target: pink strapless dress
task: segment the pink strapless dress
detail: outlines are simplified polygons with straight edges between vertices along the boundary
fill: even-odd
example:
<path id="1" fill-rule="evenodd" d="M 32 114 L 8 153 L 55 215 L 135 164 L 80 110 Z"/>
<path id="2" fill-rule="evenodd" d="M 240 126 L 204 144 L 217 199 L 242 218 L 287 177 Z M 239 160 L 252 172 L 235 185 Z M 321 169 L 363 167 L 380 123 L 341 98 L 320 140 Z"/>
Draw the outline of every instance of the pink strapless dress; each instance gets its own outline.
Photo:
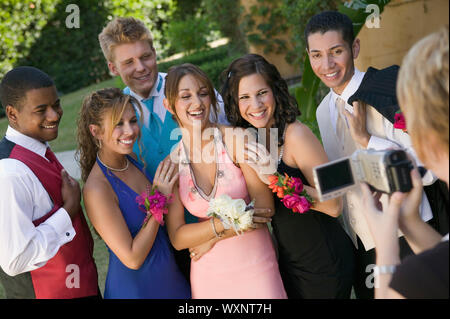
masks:
<path id="1" fill-rule="evenodd" d="M 281 278 L 273 244 L 268 228 L 264 227 L 241 235 L 219 241 L 215 246 L 197 261 L 191 261 L 191 286 L 193 299 L 287 299 Z M 200 222 L 210 219 L 206 214 L 210 199 L 226 194 L 235 199 L 242 198 L 249 204 L 250 200 L 244 177 L 240 169 L 231 160 L 223 143 L 219 128 L 215 130 L 215 138 L 216 174 L 215 183 L 210 195 L 208 196 L 197 186 L 190 166 L 186 159 L 186 154 L 180 142 L 179 191 L 181 201 L 191 214 L 198 217 Z"/>

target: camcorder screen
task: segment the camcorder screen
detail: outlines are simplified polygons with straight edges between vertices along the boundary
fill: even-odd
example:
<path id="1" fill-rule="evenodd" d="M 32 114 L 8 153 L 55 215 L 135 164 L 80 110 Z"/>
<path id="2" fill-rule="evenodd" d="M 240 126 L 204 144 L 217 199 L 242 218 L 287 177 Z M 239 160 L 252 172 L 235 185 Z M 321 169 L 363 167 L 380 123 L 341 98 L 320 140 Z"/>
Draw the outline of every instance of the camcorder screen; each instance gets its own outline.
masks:
<path id="1" fill-rule="evenodd" d="M 353 185 L 354 181 L 350 165 L 350 161 L 351 160 L 347 159 L 328 166 L 326 166 L 316 170 L 317 176 L 319 181 L 322 194 L 325 194 L 347 186 Z"/>

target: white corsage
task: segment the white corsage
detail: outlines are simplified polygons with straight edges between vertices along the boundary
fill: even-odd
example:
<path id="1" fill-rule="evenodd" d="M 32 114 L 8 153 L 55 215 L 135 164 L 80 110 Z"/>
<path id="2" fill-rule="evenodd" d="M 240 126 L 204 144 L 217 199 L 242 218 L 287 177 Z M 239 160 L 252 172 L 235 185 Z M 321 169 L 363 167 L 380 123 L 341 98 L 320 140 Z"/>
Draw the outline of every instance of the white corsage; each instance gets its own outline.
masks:
<path id="1" fill-rule="evenodd" d="M 253 226 L 254 200 L 248 206 L 243 199 L 233 199 L 229 196 L 225 194 L 211 200 L 207 212 L 207 216 L 215 217 L 220 219 L 225 228 L 228 229 L 232 227 L 237 234 L 240 235 L 244 232 L 243 231 Z"/>

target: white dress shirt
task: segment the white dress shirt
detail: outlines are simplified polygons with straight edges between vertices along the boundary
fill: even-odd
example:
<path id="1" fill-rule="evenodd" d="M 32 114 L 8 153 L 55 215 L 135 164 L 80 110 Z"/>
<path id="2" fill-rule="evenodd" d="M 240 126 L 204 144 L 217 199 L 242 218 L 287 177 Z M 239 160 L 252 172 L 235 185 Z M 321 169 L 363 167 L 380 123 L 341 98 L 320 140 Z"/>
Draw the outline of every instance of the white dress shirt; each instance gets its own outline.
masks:
<path id="1" fill-rule="evenodd" d="M 65 209 L 61 208 L 45 221 L 38 226 L 34 226 L 33 221 L 38 219 L 50 212 L 53 207 L 53 203 L 49 195 L 39 180 L 25 164 L 15 159 L 6 158 L 0 161 L 0 266 L 6 274 L 12 276 L 37 269 L 45 265 L 47 261 L 55 256 L 61 246 L 73 239 L 76 233 L 72 225 L 70 217 Z M 45 158 L 46 149 L 48 145 L 26 136 L 9 126 L 6 133 L 7 139 Z"/>
<path id="2" fill-rule="evenodd" d="M 145 105 L 142 101 L 149 98 L 154 97 L 153 112 L 156 113 L 163 123 L 164 123 L 165 118 L 167 110 L 165 108 L 163 104 L 163 100 L 165 97 L 164 90 L 166 73 L 162 73 L 158 73 L 158 78 L 150 93 L 148 97 L 143 97 L 138 94 L 130 89 L 130 95 L 136 98 L 140 102 L 143 113 L 144 125 L 148 127 L 149 123 L 150 116 L 149 111 Z M 230 125 L 226 118 L 223 100 L 220 94 L 215 90 L 217 102 L 218 102 L 218 123 L 226 125 Z M 210 115 L 210 119 L 212 122 L 216 122 L 213 114 L 211 111 Z M 156 90 L 161 79 L 162 83 L 160 91 Z"/>

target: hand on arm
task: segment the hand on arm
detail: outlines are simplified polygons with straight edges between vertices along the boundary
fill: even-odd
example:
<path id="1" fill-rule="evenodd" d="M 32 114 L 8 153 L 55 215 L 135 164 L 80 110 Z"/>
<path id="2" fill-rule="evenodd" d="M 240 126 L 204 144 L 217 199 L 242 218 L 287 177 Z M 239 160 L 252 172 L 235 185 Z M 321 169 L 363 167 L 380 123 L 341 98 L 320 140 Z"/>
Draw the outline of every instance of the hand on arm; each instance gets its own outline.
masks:
<path id="1" fill-rule="evenodd" d="M 199 260 L 202 256 L 206 254 L 209 250 L 213 248 L 216 243 L 220 240 L 218 237 L 215 237 L 211 239 L 202 244 L 196 246 L 192 248 L 189 248 L 190 255 L 192 260 L 195 261 Z"/>
<path id="2" fill-rule="evenodd" d="M 233 150 L 233 161 L 239 165 L 244 176 L 250 198 L 255 200 L 255 211 L 253 221 L 257 228 L 269 222 L 275 211 L 272 193 L 266 184 L 260 179 L 260 175 L 257 170 L 263 163 L 263 168 L 268 170 L 264 170 L 262 175 L 266 175 L 269 170 L 274 173 L 276 170 L 276 160 L 274 165 L 273 160 L 263 145 L 259 144 L 250 135 L 250 140 L 244 141 L 247 136 L 244 130 L 235 129 L 233 137 L 225 135 L 225 141 L 227 148 Z M 242 145 L 246 146 L 244 148 L 238 147 Z M 271 152 L 276 154 L 278 152 Z"/>
<path id="3" fill-rule="evenodd" d="M 197 261 L 211 249 L 212 249 L 217 242 L 224 239 L 236 236 L 236 233 L 230 229 L 224 231 L 221 237 L 214 237 L 204 243 L 188 249 L 191 255 L 192 260 Z M 273 210 L 266 208 L 255 208 L 253 216 L 253 220 L 254 226 L 244 231 L 245 232 L 249 232 L 258 228 L 265 227 L 267 223 L 271 221 L 271 218 L 274 214 Z M 213 219 L 215 223 L 222 223 L 213 217 Z"/>
<path id="4" fill-rule="evenodd" d="M 273 174 L 277 171 L 277 154 L 276 149 L 269 153 L 264 145 L 260 144 L 255 141 L 252 141 L 245 144 L 244 149 L 244 155 L 246 162 L 258 175 L 261 181 L 268 185 L 270 183 L 268 177 Z"/>
<path id="5" fill-rule="evenodd" d="M 253 221 L 255 225 L 255 228 L 265 227 L 266 225 L 271 219 L 270 217 L 273 216 L 274 211 L 274 207 L 273 196 L 271 191 L 266 184 L 263 183 L 255 172 L 249 165 L 245 164 L 241 164 L 241 169 L 245 179 L 247 186 L 247 188 L 250 198 L 255 201 L 254 205 L 255 209 L 255 213 L 253 217 Z"/>

